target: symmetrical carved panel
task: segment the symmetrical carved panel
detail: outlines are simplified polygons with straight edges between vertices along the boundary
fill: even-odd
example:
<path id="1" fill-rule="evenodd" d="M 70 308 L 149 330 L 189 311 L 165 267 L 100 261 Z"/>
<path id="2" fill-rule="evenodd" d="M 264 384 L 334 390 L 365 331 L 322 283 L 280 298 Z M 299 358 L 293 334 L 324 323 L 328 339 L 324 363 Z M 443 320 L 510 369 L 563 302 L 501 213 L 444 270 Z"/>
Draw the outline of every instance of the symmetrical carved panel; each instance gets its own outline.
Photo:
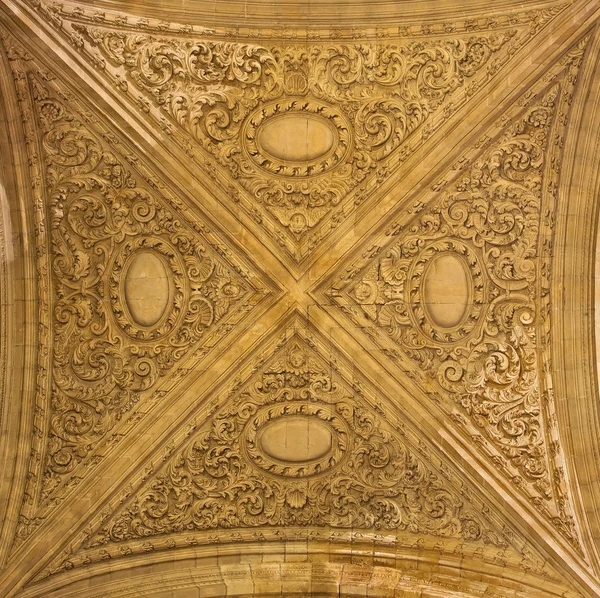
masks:
<path id="1" fill-rule="evenodd" d="M 332 378 L 329 368 L 314 357 L 307 347 L 294 340 L 287 345 L 194 436 L 183 450 L 179 449 L 164 470 L 151 479 L 145 490 L 106 526 L 106 531 L 89 544 L 143 537 L 154 534 L 229 527 L 306 525 L 348 528 L 408 529 L 416 533 L 460 537 L 466 540 L 477 540 L 485 535 L 484 525 L 473 511 L 469 512 L 459 497 L 434 476 L 430 468 L 385 425 L 382 418 L 360 403 L 346 385 Z M 292 459 L 278 443 L 271 429 L 279 424 L 294 425 L 298 426 L 298 436 L 294 439 L 288 430 L 283 442 L 297 442 Z M 305 436 L 318 426 L 322 436 L 317 453 L 301 459 L 303 444 L 314 444 L 315 438 Z"/>
<path id="2" fill-rule="evenodd" d="M 215 542 L 215 533 L 224 533 L 233 542 L 284 538 L 284 530 L 307 528 L 315 539 L 332 530 L 355 533 L 362 530 L 423 545 L 430 537 L 439 550 L 446 539 L 456 555 L 471 545 L 508 559 L 529 559 L 530 551 L 499 513 L 494 513 L 458 471 L 435 452 L 421 434 L 384 405 L 388 400 L 362 378 L 352 377 L 352 366 L 341 357 L 322 352 L 322 337 L 306 333 L 305 324 L 296 319 L 283 333 L 258 349 L 258 356 L 246 364 L 240 364 L 234 381 L 226 376 L 224 385 L 195 413 L 191 424 L 172 436 L 163 457 L 159 455 L 105 508 L 46 571 L 45 575 L 101 560 L 139 552 Z"/>
<path id="3" fill-rule="evenodd" d="M 16 91 L 10 131 L 24 138 L 12 161 L 23 193 L 24 300 L 36 303 L 37 315 L 24 350 L 23 413 L 10 495 L 23 501 L 8 510 L 6 563 L 0 563 L 0 595 L 22 592 L 24 598 L 70 592 L 137 591 L 134 580 L 114 585 L 111 575 L 149 564 L 159 570 L 194 559 L 195 574 L 209 576 L 208 559 L 301 558 L 370 566 L 377 560 L 399 576 L 412 565 L 425 591 L 494 596 L 596 596 L 596 552 L 579 489 L 567 470 L 563 436 L 554 399 L 550 291 L 561 296 L 553 269 L 559 185 L 568 185 L 569 173 L 562 172 L 568 127 L 590 85 L 575 89 L 599 47 L 590 0 L 527 2 L 528 11 L 507 7 L 425 24 L 411 18 L 371 29 L 211 29 L 128 15 L 119 0 L 8 0 L 0 7 L 1 75 L 12 71 Z"/>
<path id="4" fill-rule="evenodd" d="M 299 240 L 341 201 L 351 188 L 364 179 L 380 160 L 388 156 L 414 131 L 424 123 L 449 94 L 478 72 L 515 32 L 445 41 L 439 40 L 396 46 L 372 47 L 360 45 L 270 48 L 225 42 L 179 40 L 109 31 L 82 25 L 75 28 L 97 45 L 107 60 L 123 67 L 129 79 L 148 94 L 181 126 L 218 159 L 251 194 L 256 203 L 263 206 Z M 308 153 L 290 157 L 281 146 L 279 160 L 258 141 L 262 131 L 265 136 L 269 127 L 279 126 L 278 144 L 286 143 L 308 148 Z M 314 146 L 307 126 L 299 128 L 300 139 L 290 125 L 295 117 L 330 129 L 331 143 L 325 152 Z"/>
<path id="5" fill-rule="evenodd" d="M 562 473 L 551 473 L 547 434 L 543 404 L 539 352 L 547 323 L 547 281 L 539 282 L 549 275 L 539 237 L 551 239 L 553 199 L 562 132 L 585 45 L 584 39 L 545 77 L 538 95 L 528 92 L 520 103 L 528 106 L 515 119 L 500 119 L 501 131 L 494 140 L 484 136 L 485 151 L 460 161 L 455 183 L 434 185 L 428 204 L 416 202 L 417 217 L 406 213 L 383 234 L 385 241 L 371 246 L 366 255 L 349 267 L 327 293 L 338 307 L 385 349 L 386 354 L 401 365 L 406 355 L 427 375 L 422 384 L 435 380 L 439 391 L 452 399 L 462 414 L 452 416 L 458 424 L 472 422 L 498 451 L 493 463 L 508 467 L 514 483 L 531 491 L 535 506 L 542 509 L 574 544 L 578 542 L 567 502 Z"/>
<path id="6" fill-rule="evenodd" d="M 437 127 L 499 70 L 514 52 L 558 12 L 554 9 L 516 17 L 502 27 L 449 37 L 399 38 L 398 42 L 289 45 L 257 45 L 187 37 L 104 28 L 81 20 L 60 22 L 73 40 L 88 50 L 95 65 L 110 76 L 119 89 L 134 96 L 147 113 L 164 120 L 164 113 L 176 128 L 169 128 L 169 137 L 179 141 L 189 154 L 204 167 L 205 160 L 194 148 L 200 146 L 216 160 L 246 192 L 241 198 L 236 186 L 226 181 L 227 193 L 298 263 L 365 198 L 378 175 L 401 164 Z M 360 186 L 361 201 L 349 201 Z"/>
<path id="7" fill-rule="evenodd" d="M 49 332 L 42 337 L 41 357 L 52 356 L 49 373 L 40 363 L 35 449 L 19 534 L 22 539 L 42 520 L 36 514 L 36 501 L 41 499 L 44 510 L 57 504 L 57 497 L 83 478 L 82 464 L 87 470 L 101 459 L 93 452 L 114 428 L 171 376 L 182 359 L 192 353 L 199 360 L 267 295 L 269 283 L 250 270 L 248 261 L 239 258 L 194 214 L 192 220 L 182 205 L 172 201 L 164 184 L 131 168 L 143 165 L 132 155 L 126 161 L 121 143 L 81 106 L 74 110 L 77 100 L 61 91 L 59 83 L 31 62 L 31 57 L 4 33 L 22 105 L 23 118 L 32 142 L 28 145 L 36 206 L 41 330 Z"/>

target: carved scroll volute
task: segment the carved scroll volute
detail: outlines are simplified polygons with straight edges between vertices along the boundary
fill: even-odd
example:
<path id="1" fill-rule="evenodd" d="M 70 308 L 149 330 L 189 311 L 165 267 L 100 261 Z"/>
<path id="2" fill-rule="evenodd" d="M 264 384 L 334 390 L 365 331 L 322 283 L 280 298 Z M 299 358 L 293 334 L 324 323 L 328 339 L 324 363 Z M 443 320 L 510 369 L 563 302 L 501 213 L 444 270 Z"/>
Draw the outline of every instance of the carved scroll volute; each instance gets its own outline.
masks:
<path id="1" fill-rule="evenodd" d="M 458 92 L 471 77 L 484 76 L 484 66 L 517 34 L 514 30 L 450 39 L 431 39 L 395 44 L 321 44 L 263 47 L 245 44 L 122 33 L 76 23 L 75 30 L 98 49 L 113 67 L 117 86 L 129 81 L 172 120 L 178 127 L 223 166 L 248 193 L 249 203 L 241 202 L 256 221 L 270 220 L 283 234 L 295 260 L 302 256 L 309 233 L 326 221 L 353 190 L 412 135 L 426 124 L 450 96 Z"/>
<path id="2" fill-rule="evenodd" d="M 221 326 L 250 296 L 252 289 L 246 280 L 217 253 L 195 227 L 176 215 L 164 198 L 139 183 L 120 157 L 102 141 L 36 78 L 31 81 L 45 154 L 51 230 L 55 325 L 51 428 L 44 496 L 50 495 L 63 477 L 73 471 L 97 444 L 139 401 L 143 392 L 152 389 L 177 364 L 188 351 Z"/>
<path id="3" fill-rule="evenodd" d="M 297 526 L 393 530 L 506 546 L 504 540 L 467 505 L 456 490 L 439 480 L 429 464 L 361 399 L 301 338 L 290 338 L 251 376 L 200 430 L 177 449 L 171 459 L 86 543 L 87 548 L 171 533 L 231 528 Z"/>
<path id="4" fill-rule="evenodd" d="M 423 211 L 375 252 L 375 258 L 360 261 L 350 277 L 331 293 L 345 302 L 345 313 L 356 314 L 371 327 L 377 329 L 386 348 L 388 338 L 434 380 L 499 452 L 494 462 L 511 468 L 510 474 L 535 497 L 537 506 L 556 522 L 555 508 L 559 508 L 568 524 L 567 538 L 576 544 L 573 519 L 565 514 L 563 499 L 553 505 L 553 481 L 545 439 L 536 348 L 537 279 L 540 275 L 538 243 L 544 176 L 551 133 L 561 89 L 557 83 L 536 97 L 470 164 L 466 172 Z M 462 415 L 456 415 L 456 421 L 469 421 Z"/>

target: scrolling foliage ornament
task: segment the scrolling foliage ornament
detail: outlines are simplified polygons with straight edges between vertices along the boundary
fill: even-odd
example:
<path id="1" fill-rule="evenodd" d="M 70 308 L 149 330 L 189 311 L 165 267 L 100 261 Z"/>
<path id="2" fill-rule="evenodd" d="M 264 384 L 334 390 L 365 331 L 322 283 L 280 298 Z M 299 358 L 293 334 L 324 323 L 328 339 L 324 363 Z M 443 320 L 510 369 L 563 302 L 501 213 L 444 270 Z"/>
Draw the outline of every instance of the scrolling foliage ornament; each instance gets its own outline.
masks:
<path id="1" fill-rule="evenodd" d="M 226 333 L 255 304 L 262 292 L 241 264 L 237 264 L 228 250 L 209 241 L 200 222 L 191 223 L 179 216 L 157 191 L 140 182 L 118 154 L 67 107 L 67 102 L 32 75 L 29 82 L 40 130 L 47 188 L 53 323 L 51 402 L 52 406 L 43 499 L 49 496 L 65 475 L 70 474 L 147 392 L 155 387 L 192 348 L 203 344 L 210 335 Z M 136 317 L 134 292 L 127 285 L 135 259 L 159 264 L 164 288 L 162 305 L 151 322 Z"/>
<path id="2" fill-rule="evenodd" d="M 459 491 L 437 476 L 425 459 L 403 439 L 403 427 L 393 428 L 366 401 L 360 391 L 348 384 L 300 337 L 283 338 L 270 358 L 234 391 L 220 408 L 170 456 L 169 460 L 126 503 L 122 505 L 83 546 L 90 549 L 113 542 L 141 539 L 151 536 L 237 528 L 302 526 L 406 531 L 411 533 L 444 537 L 505 547 L 507 543 L 477 511 L 462 498 Z M 271 425 L 300 419 L 306 433 L 316 425 L 329 430 L 330 442 L 321 444 L 324 448 L 306 459 L 290 455 L 287 459 L 273 453 L 275 448 L 262 439 Z"/>
<path id="3" fill-rule="evenodd" d="M 95 58 L 125 92 L 132 83 L 144 104 L 148 99 L 199 145 L 216 159 L 249 194 L 250 203 L 240 203 L 256 221 L 271 220 L 289 245 L 296 262 L 306 254 L 309 232 L 328 217 L 363 180 L 437 114 L 437 120 L 445 118 L 466 98 L 464 87 L 480 75 L 471 92 L 499 68 L 485 68 L 505 45 L 517 35 L 514 29 L 470 35 L 453 39 L 426 39 L 395 44 L 358 44 L 261 47 L 256 45 L 206 40 L 193 40 L 113 30 L 75 23 L 76 36 L 98 48 L 102 58 Z M 330 138 L 324 150 L 300 156 L 274 155 L 260 143 L 261 134 L 278 119 L 282 129 L 292 120 L 301 118 Z M 446 105 L 452 95 L 453 106 Z"/>
<path id="4" fill-rule="evenodd" d="M 494 126 L 506 125 L 494 141 L 486 136 L 481 142 L 489 148 L 457 163 L 457 181 L 449 187 L 447 180 L 433 186 L 429 206 L 419 202 L 385 232 L 384 241 L 371 246 L 327 291 L 334 304 L 383 348 L 385 353 L 431 390 L 432 379 L 438 383 L 433 397 L 479 446 L 492 445 L 487 454 L 575 546 L 579 545 L 565 482 L 557 432 L 550 429 L 552 414 L 542 396 L 545 378 L 539 363 L 548 317 L 549 269 L 545 262 L 544 247 L 551 247 L 553 205 L 564 126 L 585 44 L 585 40 L 565 56 L 558 67 L 544 78 L 546 90 L 535 95 L 529 92 L 519 104 L 530 106 L 511 122 L 505 117 Z M 457 286 L 456 278 L 464 279 L 459 310 L 452 306 L 449 288 L 432 290 L 436 259 L 439 273 L 443 259 L 461 269 L 464 275 L 445 279 L 446 284 Z M 442 321 L 435 314 L 454 309 L 457 316 L 451 321 Z M 444 404 L 445 396 L 452 399 L 451 405 Z"/>

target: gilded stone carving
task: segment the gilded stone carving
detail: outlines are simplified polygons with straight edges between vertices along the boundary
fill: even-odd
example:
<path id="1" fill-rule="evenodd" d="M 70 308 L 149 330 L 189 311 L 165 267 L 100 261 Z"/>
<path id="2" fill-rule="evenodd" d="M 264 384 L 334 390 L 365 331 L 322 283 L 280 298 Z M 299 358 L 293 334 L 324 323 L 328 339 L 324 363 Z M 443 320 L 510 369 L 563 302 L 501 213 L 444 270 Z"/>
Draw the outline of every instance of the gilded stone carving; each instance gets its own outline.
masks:
<path id="1" fill-rule="evenodd" d="M 515 482 L 533 489 L 536 507 L 544 509 L 557 527 L 576 545 L 576 534 L 559 476 L 551 474 L 540 387 L 540 363 L 537 355 L 541 299 L 538 283 L 542 260 L 538 244 L 543 206 L 551 206 L 548 165 L 560 151 L 556 144 L 585 46 L 585 39 L 563 60 L 561 78 L 534 97 L 528 93 L 527 108 L 509 123 L 493 141 L 487 138 L 487 149 L 462 166 L 453 185 L 434 186 L 430 205 L 411 220 L 395 223 L 387 230 L 388 243 L 372 246 L 368 257 L 357 261 L 327 293 L 355 323 L 374 331 L 373 339 L 387 338 L 444 390 L 503 456 L 499 463 L 507 463 Z M 403 359 L 395 350 L 385 349 L 392 359 Z M 555 73 L 547 81 L 558 79 Z"/>

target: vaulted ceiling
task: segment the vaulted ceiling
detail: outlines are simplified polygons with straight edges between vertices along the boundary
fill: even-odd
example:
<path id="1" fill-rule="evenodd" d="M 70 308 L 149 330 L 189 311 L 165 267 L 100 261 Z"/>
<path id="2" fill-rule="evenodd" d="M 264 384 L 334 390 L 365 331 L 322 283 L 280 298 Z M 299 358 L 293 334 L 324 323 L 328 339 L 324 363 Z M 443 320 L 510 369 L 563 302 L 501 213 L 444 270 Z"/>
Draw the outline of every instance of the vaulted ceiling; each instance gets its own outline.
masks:
<path id="1" fill-rule="evenodd" d="M 598 598 L 600 591 L 600 421 L 595 339 L 596 245 L 600 191 L 600 7 L 596 0 L 501 0 L 291 1 L 3 0 L 0 4 L 0 494 L 0 597 L 399 596 L 409 598 Z"/>

